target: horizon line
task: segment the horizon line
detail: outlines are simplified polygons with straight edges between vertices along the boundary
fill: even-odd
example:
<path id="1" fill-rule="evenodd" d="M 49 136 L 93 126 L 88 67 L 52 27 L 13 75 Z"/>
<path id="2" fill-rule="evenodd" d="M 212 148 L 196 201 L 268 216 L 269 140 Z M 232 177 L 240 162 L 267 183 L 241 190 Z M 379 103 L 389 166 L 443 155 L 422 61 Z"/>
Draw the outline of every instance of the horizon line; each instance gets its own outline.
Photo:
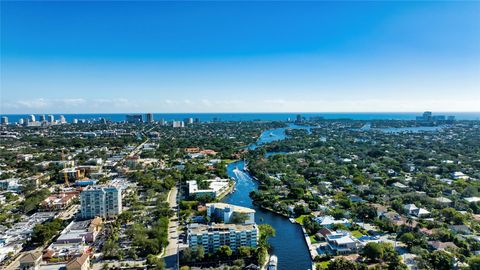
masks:
<path id="1" fill-rule="evenodd" d="M 300 112 L 296 111 L 274 112 L 86 112 L 64 113 L 1 113 L 0 115 L 4 116 L 13 115 L 39 115 L 48 114 L 52 115 L 56 114 L 65 115 L 71 115 L 80 114 L 87 115 L 102 114 L 106 115 L 123 114 L 150 114 L 148 113 L 157 114 L 384 114 L 391 113 L 404 114 L 430 112 L 438 114 L 441 113 L 480 113 L 480 111 L 440 111 L 424 110 L 422 111 L 362 111 L 344 111 L 314 112 Z"/>

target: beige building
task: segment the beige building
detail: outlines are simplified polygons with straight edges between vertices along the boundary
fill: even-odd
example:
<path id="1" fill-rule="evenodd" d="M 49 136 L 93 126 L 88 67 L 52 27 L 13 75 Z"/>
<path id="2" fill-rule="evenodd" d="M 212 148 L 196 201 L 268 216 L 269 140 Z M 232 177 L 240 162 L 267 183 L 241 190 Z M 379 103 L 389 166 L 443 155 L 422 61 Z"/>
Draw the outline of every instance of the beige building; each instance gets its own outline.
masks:
<path id="1" fill-rule="evenodd" d="M 38 270 L 40 266 L 41 260 L 42 259 L 41 252 L 29 252 L 25 254 L 20 258 L 20 264 L 19 269 L 22 270 Z"/>
<path id="2" fill-rule="evenodd" d="M 85 253 L 84 252 L 81 256 L 74 258 L 67 263 L 66 268 L 68 270 L 87 270 L 91 269 L 90 266 L 90 261 L 89 254 Z"/>

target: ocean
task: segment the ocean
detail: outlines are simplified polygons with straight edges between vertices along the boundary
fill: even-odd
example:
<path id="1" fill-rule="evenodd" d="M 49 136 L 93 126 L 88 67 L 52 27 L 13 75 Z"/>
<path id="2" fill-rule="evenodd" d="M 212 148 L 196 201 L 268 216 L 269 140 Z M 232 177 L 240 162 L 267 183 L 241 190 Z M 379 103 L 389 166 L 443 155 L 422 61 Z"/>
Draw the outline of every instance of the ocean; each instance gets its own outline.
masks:
<path id="1" fill-rule="evenodd" d="M 294 120 L 298 114 L 306 118 L 320 116 L 326 119 L 344 119 L 346 118 L 356 120 L 415 120 L 415 116 L 420 116 L 423 112 L 394 113 L 396 112 L 374 113 L 326 113 L 322 112 L 316 113 L 303 113 L 299 113 L 154 113 L 154 120 L 158 121 L 162 119 L 166 121 L 179 120 L 183 120 L 186 118 L 197 118 L 202 122 L 208 122 L 217 119 L 217 121 L 252 121 L 256 120 L 275 121 L 284 121 L 288 119 Z M 63 114 L 67 122 L 72 122 L 73 119 L 82 119 L 89 120 L 103 118 L 116 122 L 124 121 L 127 114 L 134 114 L 132 113 L 122 113 L 106 114 Z M 454 115 L 457 120 L 480 120 L 480 112 L 453 112 L 445 113 L 439 112 L 432 115 Z M 17 122 L 22 118 L 26 117 L 30 114 L 4 114 L 0 116 L 7 116 L 10 123 Z M 57 120 L 61 114 L 52 114 Z M 37 120 L 41 114 L 35 114 Z M 144 115 L 144 119 L 146 118 L 145 113 L 137 113 Z"/>

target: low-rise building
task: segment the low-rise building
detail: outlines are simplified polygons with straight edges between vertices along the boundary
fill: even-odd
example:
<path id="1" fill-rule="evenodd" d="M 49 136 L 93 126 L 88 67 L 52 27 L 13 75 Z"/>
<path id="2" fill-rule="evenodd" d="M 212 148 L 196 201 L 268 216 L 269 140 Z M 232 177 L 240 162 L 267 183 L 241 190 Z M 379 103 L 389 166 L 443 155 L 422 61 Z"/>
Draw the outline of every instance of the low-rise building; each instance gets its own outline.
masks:
<path id="1" fill-rule="evenodd" d="M 19 183 L 20 178 L 10 178 L 8 179 L 0 180 L 0 190 L 4 190 L 13 191 L 15 192 L 20 191 L 21 186 Z"/>
<path id="2" fill-rule="evenodd" d="M 209 225 L 194 223 L 188 225 L 188 240 L 189 246 L 192 250 L 196 250 L 199 246 L 203 246 L 206 253 L 213 253 L 221 246 L 225 245 L 230 247 L 234 252 L 239 247 L 243 246 L 255 248 L 257 247 L 259 232 L 256 224 L 217 224 L 213 223 Z"/>
<path id="3" fill-rule="evenodd" d="M 78 168 L 64 168 L 59 172 L 61 179 L 64 179 L 66 175 L 69 181 L 75 181 L 73 180 L 83 179 L 85 176 L 85 171 Z"/>
<path id="4" fill-rule="evenodd" d="M 352 236 L 349 232 L 345 231 L 341 231 L 339 230 L 325 236 L 327 243 L 327 247 L 330 252 L 336 255 L 345 255 L 355 253 L 359 250 L 360 246 L 360 241 Z"/>
<path id="5" fill-rule="evenodd" d="M 464 180 L 468 180 L 470 178 L 467 174 L 466 176 L 463 172 L 454 172 L 453 171 L 452 176 L 455 180 L 461 179 Z"/>
<path id="6" fill-rule="evenodd" d="M 49 261 L 53 259 L 57 261 L 66 261 L 73 257 L 77 257 L 87 252 L 91 249 L 88 243 L 93 243 L 100 231 L 102 224 L 102 219 L 98 217 L 97 218 L 90 220 L 72 222 L 61 232 L 59 237 L 51 244 L 47 247 L 43 256 L 45 260 Z"/>
<path id="7" fill-rule="evenodd" d="M 66 265 L 66 270 L 87 270 L 91 269 L 90 266 L 90 257 L 88 253 L 83 253 L 82 255 L 74 258 L 69 261 Z"/>
<path id="8" fill-rule="evenodd" d="M 215 217 L 219 219 L 225 223 L 235 223 L 252 224 L 256 223 L 254 218 L 255 214 L 255 210 L 245 207 L 238 206 L 230 204 L 222 203 L 210 203 L 206 205 L 207 209 L 207 214 L 210 218 Z"/>
<path id="9" fill-rule="evenodd" d="M 71 205 L 74 200 L 78 197 L 78 192 L 69 192 L 67 193 L 60 193 L 51 195 L 42 201 L 41 205 L 43 209 L 50 210 L 61 210 L 66 208 Z"/>
<path id="10" fill-rule="evenodd" d="M 19 269 L 22 270 L 38 270 L 42 259 L 41 252 L 26 252 L 20 259 L 20 264 Z"/>
<path id="11" fill-rule="evenodd" d="M 347 227 L 351 225 L 350 221 L 349 221 L 346 219 L 345 218 L 337 220 L 332 216 L 318 216 L 320 217 L 315 217 L 314 220 L 315 221 L 321 226 L 327 228 L 331 228 L 335 225 L 342 225 L 347 226 Z"/>
<path id="12" fill-rule="evenodd" d="M 188 195 L 192 197 L 203 196 L 209 196 L 213 198 L 221 197 L 226 195 L 229 191 L 230 183 L 230 179 L 225 179 L 215 178 L 217 179 L 203 180 L 208 184 L 208 188 L 203 188 L 205 189 L 200 188 L 196 180 L 187 181 L 188 189 Z"/>

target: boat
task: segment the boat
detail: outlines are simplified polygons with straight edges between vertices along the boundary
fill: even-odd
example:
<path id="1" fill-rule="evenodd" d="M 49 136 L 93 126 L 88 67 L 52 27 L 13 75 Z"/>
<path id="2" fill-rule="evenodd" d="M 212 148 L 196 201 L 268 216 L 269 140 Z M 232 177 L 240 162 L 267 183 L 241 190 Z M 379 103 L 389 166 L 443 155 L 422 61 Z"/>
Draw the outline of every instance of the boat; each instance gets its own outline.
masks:
<path id="1" fill-rule="evenodd" d="M 270 258 L 268 265 L 268 270 L 277 270 L 278 258 L 276 255 L 271 255 Z"/>
<path id="2" fill-rule="evenodd" d="M 271 131 L 269 135 L 270 137 L 274 137 L 275 136 Z"/>

